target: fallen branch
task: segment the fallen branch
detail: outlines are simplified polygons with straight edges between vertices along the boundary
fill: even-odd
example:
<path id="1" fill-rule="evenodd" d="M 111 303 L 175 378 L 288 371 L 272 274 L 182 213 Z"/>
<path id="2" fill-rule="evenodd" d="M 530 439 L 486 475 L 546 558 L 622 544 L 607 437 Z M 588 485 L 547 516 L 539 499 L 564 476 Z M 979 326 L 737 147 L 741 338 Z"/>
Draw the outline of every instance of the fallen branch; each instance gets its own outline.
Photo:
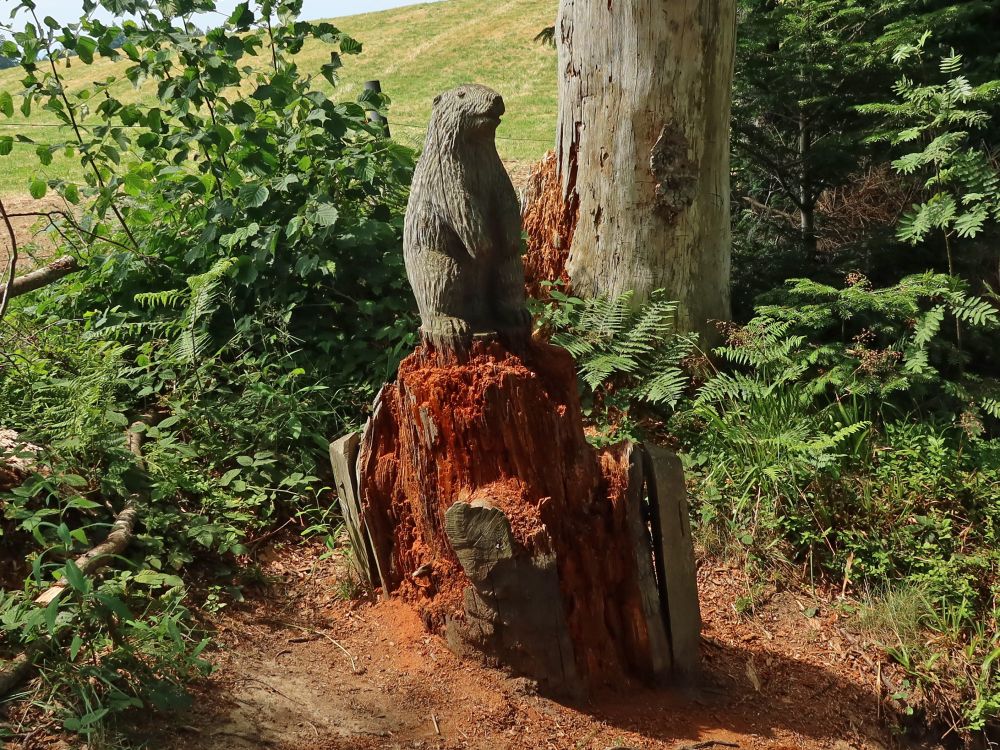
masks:
<path id="1" fill-rule="evenodd" d="M 134 537 L 134 529 L 140 515 L 131 498 L 123 510 L 118 514 L 105 541 L 78 557 L 75 562 L 78 568 L 86 575 L 94 574 L 106 566 L 111 559 L 125 550 Z M 35 669 L 37 658 L 53 639 L 41 639 L 31 644 L 27 650 L 17 656 L 0 671 L 0 697 L 6 696 L 29 677 Z M 145 469 L 145 464 L 141 450 L 146 433 L 138 428 L 151 426 L 157 420 L 155 415 L 144 415 L 141 419 L 133 423 L 126 432 L 126 442 L 130 451 L 135 455 L 140 465 Z M 70 584 L 62 577 L 34 600 L 37 605 L 46 606 L 56 599 Z"/>
<path id="2" fill-rule="evenodd" d="M 116 517 L 110 533 L 103 543 L 96 546 L 76 559 L 76 565 L 84 575 L 90 575 L 105 567 L 112 557 L 118 555 L 128 547 L 134 537 L 134 528 L 139 516 L 138 511 L 130 502 Z M 58 597 L 69 585 L 68 581 L 62 577 L 34 600 L 39 606 L 46 606 Z"/>
<path id="3" fill-rule="evenodd" d="M 81 269 L 76 260 L 71 256 L 62 256 L 49 264 L 14 279 L 10 285 L 10 297 L 14 297 L 31 292 L 54 282 Z"/>

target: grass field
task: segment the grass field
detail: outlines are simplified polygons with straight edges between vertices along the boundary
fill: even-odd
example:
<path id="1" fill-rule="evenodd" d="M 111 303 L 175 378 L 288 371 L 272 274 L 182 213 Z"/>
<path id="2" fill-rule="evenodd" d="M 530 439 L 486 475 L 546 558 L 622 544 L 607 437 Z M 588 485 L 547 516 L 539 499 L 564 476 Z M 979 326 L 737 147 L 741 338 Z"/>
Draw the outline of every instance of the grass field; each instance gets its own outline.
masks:
<path id="1" fill-rule="evenodd" d="M 537 160 L 554 141 L 556 106 L 556 52 L 533 41 L 536 32 L 554 21 L 558 0 L 508 0 L 486 4 L 478 0 L 446 0 L 333 20 L 339 28 L 362 42 L 365 50 L 359 56 L 346 56 L 340 84 L 335 91 L 317 75 L 318 86 L 337 100 L 354 100 L 366 80 L 379 79 L 392 102 L 388 115 L 394 139 L 419 147 L 434 95 L 445 89 L 464 82 L 485 83 L 503 94 L 509 111 L 498 133 L 498 145 L 504 160 L 518 162 Z M 33 146 L 17 143 L 11 156 L 0 158 L 0 194 L 26 194 L 28 181 L 37 174 L 52 176 L 81 173 L 80 165 L 60 155 L 45 169 L 36 161 Z M 121 78 L 117 91 L 121 100 L 153 101 L 155 88 L 134 89 L 122 76 L 128 63 L 99 59 L 91 67 L 74 60 L 71 66 L 62 70 L 68 90 L 75 91 L 92 81 L 112 74 Z M 18 112 L 13 120 L 0 119 L 0 135 L 23 134 L 52 141 L 64 137 L 61 128 L 43 127 L 55 122 L 47 113 L 36 111 L 27 123 Z M 308 43 L 297 58 L 302 71 L 318 73 L 319 67 L 329 59 L 329 48 L 320 42 Z M 0 71 L 0 90 L 18 91 L 19 69 Z"/>

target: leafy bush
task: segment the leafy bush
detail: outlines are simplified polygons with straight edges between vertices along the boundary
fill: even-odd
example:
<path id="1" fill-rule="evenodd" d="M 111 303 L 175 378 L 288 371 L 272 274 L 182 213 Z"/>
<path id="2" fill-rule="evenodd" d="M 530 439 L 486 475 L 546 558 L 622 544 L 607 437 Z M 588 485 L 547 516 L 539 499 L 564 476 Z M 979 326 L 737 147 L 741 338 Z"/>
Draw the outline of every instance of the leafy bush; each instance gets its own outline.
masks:
<path id="1" fill-rule="evenodd" d="M 997 719 L 998 689 L 995 624 L 1000 610 L 1000 505 L 1000 444 L 997 406 L 1000 389 L 986 357 L 1000 327 L 1000 313 L 986 300 L 969 294 L 965 283 L 954 277 L 927 272 L 878 290 L 857 274 L 842 289 L 796 278 L 770 296 L 777 302 L 759 304 L 747 325 L 727 327 L 725 344 L 714 351 L 716 368 L 706 372 L 705 360 L 692 357 L 693 340 L 674 333 L 668 322 L 673 306 L 661 300 L 632 311 L 628 294 L 617 300 L 579 300 L 558 294 L 541 315 L 552 339 L 575 355 L 590 416 L 604 441 L 667 431 L 680 444 L 688 475 L 697 532 L 702 543 L 720 554 L 736 554 L 752 566 L 758 579 L 787 568 L 788 562 L 807 563 L 814 576 L 846 579 L 858 592 L 891 596 L 898 590 L 911 591 L 927 605 L 921 622 L 893 633 L 884 645 L 911 673 L 912 690 L 900 699 L 972 732 Z M 649 399 L 651 382 L 668 383 L 668 399 Z M 929 646 L 924 628 L 937 632 Z"/>
<path id="2" fill-rule="evenodd" d="M 846 578 L 859 590 L 887 592 L 897 587 L 915 588 L 930 602 L 933 614 L 962 611 L 947 643 L 936 648 L 955 657 L 910 671 L 917 685 L 946 697 L 925 707 L 939 718 L 949 704 L 955 712 L 943 717 L 973 730 L 996 718 L 995 658 L 990 658 L 989 638 L 976 637 L 977 627 L 997 616 L 1000 562 L 996 541 L 1000 532 L 996 489 L 1000 484 L 1000 441 L 997 437 L 998 384 L 989 374 L 989 362 L 970 357 L 971 346 L 995 341 L 1000 318 L 992 304 L 968 294 L 963 283 L 953 277 L 929 274 L 904 279 L 892 288 L 874 289 L 857 275 L 842 289 L 795 279 L 774 295 L 782 304 L 759 304 L 754 320 L 728 330 L 727 343 L 715 352 L 730 368 L 707 380 L 671 423 L 684 444 L 701 539 L 766 567 L 772 560 L 808 561 L 814 574 Z M 975 690 L 964 676 L 972 670 L 979 672 Z M 961 347 L 954 323 L 963 324 Z M 898 650 L 901 639 L 884 645 Z"/>
<path id="3" fill-rule="evenodd" d="M 78 26 L 37 18 L 34 4 L 25 0 L 15 10 L 29 19 L 0 50 L 24 69 L 20 90 L 0 94 L 0 113 L 55 116 L 66 128 L 32 129 L 15 138 L 33 147 L 42 166 L 60 152 L 81 160 L 86 182 L 38 176 L 29 185 L 34 197 L 55 193 L 67 210 L 47 217 L 60 251 L 76 255 L 83 270 L 11 306 L 0 341 L 0 423 L 44 447 L 37 474 L 1 500 L 5 549 L 24 556 L 24 590 L 3 597 L 0 652 L 9 655 L 36 643 L 69 728 L 91 732 L 123 707 L 164 704 L 161 698 L 205 666 L 197 656 L 204 645 L 188 623 L 183 575 L 194 560 L 211 561 L 206 580 L 228 586 L 251 538 L 286 518 L 326 523 L 324 481 L 328 439 L 359 418 L 412 339 L 416 324 L 401 262 L 402 217 L 414 156 L 367 121 L 367 111 L 386 107 L 388 99 L 370 93 L 357 103 L 333 103 L 292 57 L 311 37 L 332 44 L 331 61 L 314 73 L 334 82 L 341 55 L 358 53 L 362 45 L 329 25 L 296 21 L 301 2 L 240 3 L 223 25 L 202 34 L 191 25 L 191 14 L 213 8 L 207 0 L 162 7 L 135 0 L 113 3 L 112 14 L 133 19 L 112 27 L 87 15 Z M 99 540 L 126 503 L 141 510 L 141 530 L 119 571 L 100 582 L 79 581 L 50 608 L 38 610 L 30 601 L 57 576 L 74 581 L 72 558 Z M 126 79 L 156 97 L 119 95 L 119 82 L 96 72 L 89 87 L 67 92 L 58 73 L 71 54 L 73 65 L 90 65 L 100 58 L 127 59 Z M 144 418 L 142 462 L 126 446 L 126 427 Z M 11 154 L 13 136 L 0 136 L 0 155 Z M 258 56 L 269 62 L 262 70 L 245 64 Z"/>

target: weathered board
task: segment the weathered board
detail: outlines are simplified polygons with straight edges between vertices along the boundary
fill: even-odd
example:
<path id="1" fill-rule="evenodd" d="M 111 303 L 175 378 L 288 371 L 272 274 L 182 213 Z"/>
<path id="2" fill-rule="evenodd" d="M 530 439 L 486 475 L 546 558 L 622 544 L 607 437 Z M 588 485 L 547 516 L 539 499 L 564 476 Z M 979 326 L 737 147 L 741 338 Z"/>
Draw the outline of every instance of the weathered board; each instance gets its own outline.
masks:
<path id="1" fill-rule="evenodd" d="M 363 520 L 359 500 L 359 492 L 356 468 L 361 438 L 360 433 L 350 433 L 331 443 L 329 451 L 339 506 L 352 551 L 352 561 L 360 578 L 370 592 L 374 587 L 373 572 L 375 565 Z"/>
<path id="2" fill-rule="evenodd" d="M 666 680 L 671 674 L 672 661 L 671 648 L 668 638 L 665 606 L 657 583 L 650 531 L 643 509 L 645 481 L 645 464 L 648 460 L 640 447 L 631 444 L 626 447 L 629 470 L 625 512 L 637 571 L 636 584 L 638 588 L 648 641 L 648 663 L 635 665 L 637 670 L 644 672 L 646 677 L 658 682 Z"/>
<path id="3" fill-rule="evenodd" d="M 686 489 L 682 465 L 676 454 L 662 447 L 647 443 L 644 447 L 648 458 L 649 469 L 647 476 L 650 503 L 655 510 L 654 556 L 658 559 L 657 569 L 661 577 L 661 592 L 665 594 L 665 609 L 667 613 L 674 673 L 690 678 L 696 677 L 700 669 L 699 643 L 702 623 L 697 588 L 697 581 Z"/>

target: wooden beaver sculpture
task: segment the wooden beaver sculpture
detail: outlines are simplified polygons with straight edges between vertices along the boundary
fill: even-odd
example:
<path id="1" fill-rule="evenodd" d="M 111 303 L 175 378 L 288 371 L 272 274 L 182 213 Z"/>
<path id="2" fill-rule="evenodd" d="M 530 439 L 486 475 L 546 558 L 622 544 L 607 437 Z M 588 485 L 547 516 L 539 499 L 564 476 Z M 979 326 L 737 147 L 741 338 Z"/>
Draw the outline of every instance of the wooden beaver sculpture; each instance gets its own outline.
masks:
<path id="1" fill-rule="evenodd" d="M 495 132 L 505 108 L 501 95 L 482 85 L 464 85 L 436 96 L 424 148 L 416 167 L 405 218 L 404 239 L 405 266 L 419 309 L 423 339 L 435 346 L 454 350 L 468 344 L 476 333 L 499 333 L 512 344 L 529 336 L 531 318 L 525 306 L 523 266 L 521 256 L 521 224 L 517 196 L 495 147 Z"/>

